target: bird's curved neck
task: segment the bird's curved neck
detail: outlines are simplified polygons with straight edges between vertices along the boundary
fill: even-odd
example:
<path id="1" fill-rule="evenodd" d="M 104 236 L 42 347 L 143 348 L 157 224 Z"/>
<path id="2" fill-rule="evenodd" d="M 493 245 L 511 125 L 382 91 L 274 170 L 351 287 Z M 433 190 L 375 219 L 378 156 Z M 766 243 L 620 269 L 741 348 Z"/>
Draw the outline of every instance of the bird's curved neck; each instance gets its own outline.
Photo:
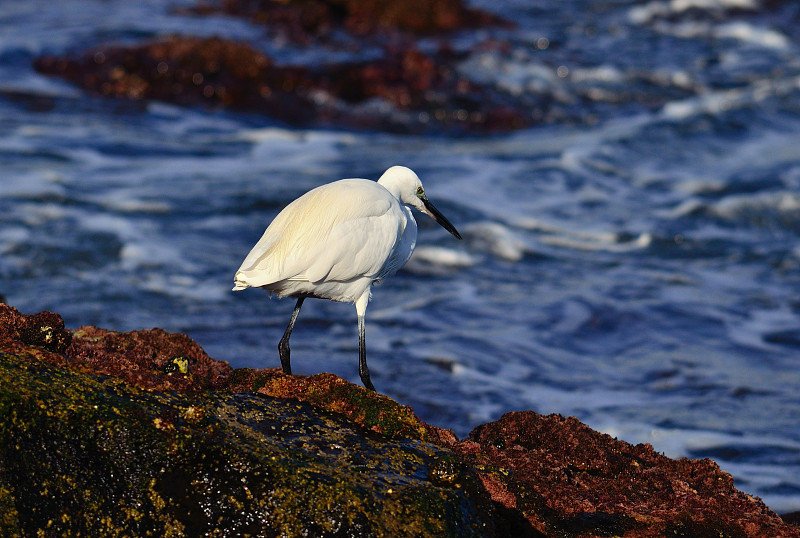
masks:
<path id="1" fill-rule="evenodd" d="M 396 182 L 391 179 L 392 178 L 382 177 L 376 182 L 382 186 L 390 192 L 397 199 L 402 201 L 400 185 Z"/>

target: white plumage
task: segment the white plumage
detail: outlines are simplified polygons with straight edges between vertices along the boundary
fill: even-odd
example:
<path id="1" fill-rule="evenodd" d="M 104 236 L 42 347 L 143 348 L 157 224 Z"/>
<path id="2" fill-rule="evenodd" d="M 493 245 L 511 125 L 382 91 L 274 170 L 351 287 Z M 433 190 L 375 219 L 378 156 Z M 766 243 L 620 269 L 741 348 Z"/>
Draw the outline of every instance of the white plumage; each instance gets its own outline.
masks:
<path id="1" fill-rule="evenodd" d="M 289 337 L 304 299 L 310 297 L 355 303 L 359 329 L 359 371 L 364 386 L 373 390 L 366 361 L 364 318 L 372 283 L 392 275 L 408 261 L 416 244 L 417 226 L 408 205 L 430 216 L 457 238 L 462 239 L 456 229 L 429 201 L 417 175 L 407 167 L 395 166 L 388 169 L 377 182 L 365 179 L 344 179 L 315 188 L 292 202 L 279 213 L 247 256 L 234 277 L 234 291 L 252 287 L 261 287 L 281 297 L 297 297 L 298 301 L 279 347 L 283 370 L 290 375 Z"/>

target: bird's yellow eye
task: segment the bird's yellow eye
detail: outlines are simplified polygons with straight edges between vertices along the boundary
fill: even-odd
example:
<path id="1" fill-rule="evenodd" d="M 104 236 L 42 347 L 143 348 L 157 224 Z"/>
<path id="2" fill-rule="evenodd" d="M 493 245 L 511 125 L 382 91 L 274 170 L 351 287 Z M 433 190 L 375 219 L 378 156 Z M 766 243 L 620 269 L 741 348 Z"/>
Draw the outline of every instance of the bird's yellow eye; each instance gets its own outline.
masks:
<path id="1" fill-rule="evenodd" d="M 424 191 L 422 187 L 418 187 L 416 194 L 417 197 L 422 198 L 424 195 Z"/>

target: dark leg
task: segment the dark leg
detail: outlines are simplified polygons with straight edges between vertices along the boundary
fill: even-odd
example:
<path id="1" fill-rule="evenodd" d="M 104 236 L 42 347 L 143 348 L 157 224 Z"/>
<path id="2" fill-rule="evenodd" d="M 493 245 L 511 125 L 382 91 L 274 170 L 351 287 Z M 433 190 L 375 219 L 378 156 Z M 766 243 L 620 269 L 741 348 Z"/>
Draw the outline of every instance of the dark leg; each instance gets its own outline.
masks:
<path id="1" fill-rule="evenodd" d="M 283 371 L 286 374 L 291 375 L 291 373 L 289 339 L 303 303 L 305 297 L 299 297 L 287 327 L 282 338 L 279 343 L 278 348 Z"/>
<path id="2" fill-rule="evenodd" d="M 359 342 L 359 373 L 363 384 L 368 390 L 376 391 L 371 381 L 366 359 L 365 328 L 365 323 L 364 316 L 359 315 L 358 318 Z"/>

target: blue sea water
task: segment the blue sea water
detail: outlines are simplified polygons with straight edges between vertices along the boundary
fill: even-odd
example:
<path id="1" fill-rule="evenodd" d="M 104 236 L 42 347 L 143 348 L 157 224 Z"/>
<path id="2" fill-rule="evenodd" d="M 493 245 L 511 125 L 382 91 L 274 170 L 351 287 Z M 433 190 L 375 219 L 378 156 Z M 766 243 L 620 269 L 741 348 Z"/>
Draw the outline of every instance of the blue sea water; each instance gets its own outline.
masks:
<path id="1" fill-rule="evenodd" d="M 734 0 L 483 1 L 473 4 L 517 21 L 517 29 L 474 30 L 451 38 L 454 47 L 471 52 L 458 67 L 464 76 L 530 100 L 545 98 L 563 119 L 510 134 L 455 138 L 442 134 L 408 136 L 330 129 L 293 129 L 263 116 L 93 97 L 64 82 L 35 73 L 31 61 L 40 54 L 74 52 L 105 43 L 130 43 L 167 34 L 219 35 L 246 40 L 285 63 L 318 63 L 327 52 L 292 45 L 279 34 L 234 18 L 181 16 L 174 8 L 194 5 L 189 1 L 63 0 L 59 2 L 4 0 L 0 4 L 0 292 L 23 313 L 47 309 L 61 313 L 70 327 L 88 324 L 119 330 L 159 327 L 189 334 L 212 356 L 238 367 L 278 366 L 276 347 L 294 303 L 269 299 L 262 291 L 230 292 L 233 272 L 280 208 L 310 188 L 341 177 L 377 178 L 390 164 L 405 164 L 419 173 L 431 198 L 465 236 L 461 243 L 421 215 L 418 249 L 405 269 L 375 289 L 366 319 L 369 362 L 377 389 L 414 408 L 424 420 L 466 435 L 472 427 L 518 409 L 577 416 L 589 425 L 630 442 L 648 442 L 668 456 L 711 457 L 735 477 L 737 487 L 761 498 L 777 512 L 800 510 L 800 10 L 795 3 Z M 293 336 L 293 368 L 302 375 L 330 371 L 358 383 L 356 315 L 352 305 L 307 301 Z M 331 58 L 352 53 L 334 49 Z"/>

